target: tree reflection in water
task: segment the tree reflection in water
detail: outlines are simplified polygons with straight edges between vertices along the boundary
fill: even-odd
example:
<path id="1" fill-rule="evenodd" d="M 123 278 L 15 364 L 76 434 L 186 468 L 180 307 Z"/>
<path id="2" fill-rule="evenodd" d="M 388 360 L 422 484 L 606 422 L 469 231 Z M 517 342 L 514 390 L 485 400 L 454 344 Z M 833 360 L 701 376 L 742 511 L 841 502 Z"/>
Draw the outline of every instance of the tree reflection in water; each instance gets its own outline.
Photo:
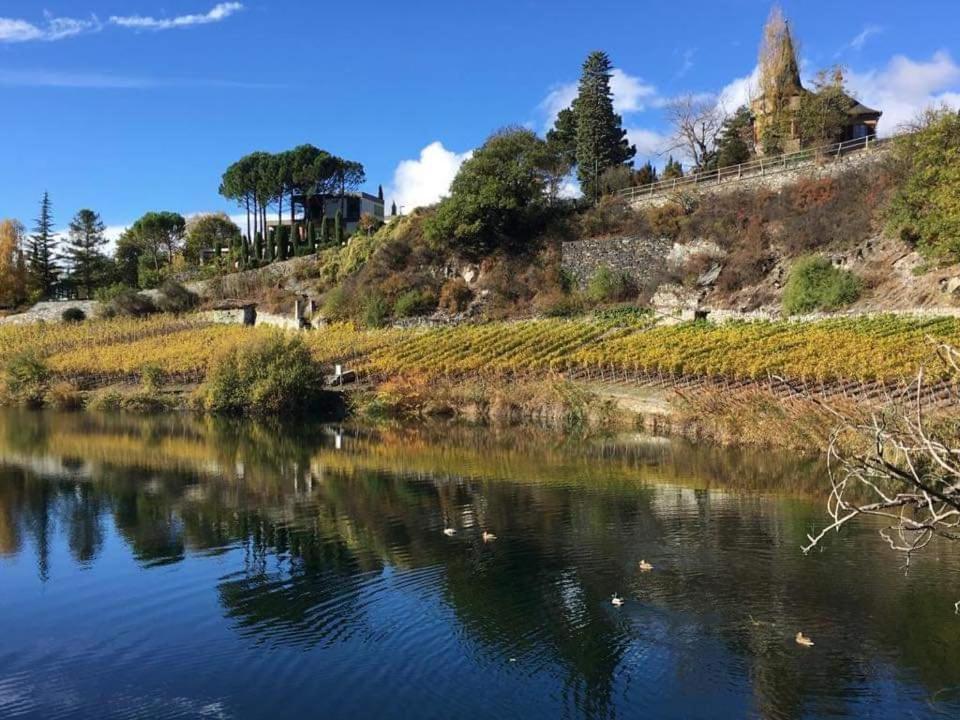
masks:
<path id="1" fill-rule="evenodd" d="M 384 647 L 407 619 L 384 617 L 377 601 L 387 593 L 411 593 L 421 601 L 438 592 L 458 629 L 490 664 L 506 665 L 512 657 L 532 676 L 552 678 L 564 705 L 588 717 L 607 717 L 629 710 L 624 701 L 640 691 L 653 711 L 713 698 L 741 680 L 752 695 L 745 708 L 759 717 L 800 717 L 872 700 L 869 688 L 892 671 L 906 688 L 918 683 L 912 702 L 960 683 L 960 636 L 953 630 L 952 595 L 936 578 L 957 569 L 957 549 L 945 546 L 905 578 L 874 543 L 871 529 L 834 542 L 828 553 L 805 559 L 799 551 L 801 539 L 818 516 L 822 474 L 817 460 L 653 442 L 558 443 L 555 437 L 444 428 L 440 438 L 424 430 L 352 431 L 338 451 L 331 428 L 306 424 L 294 427 L 174 416 L 143 418 L 4 412 L 0 416 L 0 553 L 11 559 L 33 552 L 41 581 L 52 578 L 51 547 L 62 543 L 75 563 L 95 571 L 106 540 L 115 532 L 142 568 L 180 565 L 190 558 L 224 558 L 225 570 L 216 580 L 216 595 L 235 632 L 254 643 L 316 651 L 358 641 Z M 820 641 L 815 659 L 796 652 L 788 640 L 801 627 Z M 656 571 L 641 575 L 635 568 L 640 557 L 653 560 Z M 629 597 L 621 612 L 610 608 L 612 591 Z M 483 528 L 497 532 L 497 543 L 482 543 Z M 450 523 L 459 529 L 454 539 L 440 532 Z"/>

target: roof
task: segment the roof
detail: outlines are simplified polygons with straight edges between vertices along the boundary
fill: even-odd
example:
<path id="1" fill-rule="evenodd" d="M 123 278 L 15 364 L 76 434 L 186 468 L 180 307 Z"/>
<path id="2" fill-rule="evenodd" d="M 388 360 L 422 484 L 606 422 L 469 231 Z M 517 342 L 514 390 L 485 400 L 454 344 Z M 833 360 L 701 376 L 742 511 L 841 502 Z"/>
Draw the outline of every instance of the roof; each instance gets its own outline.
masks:
<path id="1" fill-rule="evenodd" d="M 876 110 L 868 107 L 864 105 L 859 101 L 854 98 L 847 96 L 847 97 L 850 102 L 850 106 L 847 111 L 849 115 L 854 116 L 874 115 L 878 117 L 882 115 L 882 111 Z"/>

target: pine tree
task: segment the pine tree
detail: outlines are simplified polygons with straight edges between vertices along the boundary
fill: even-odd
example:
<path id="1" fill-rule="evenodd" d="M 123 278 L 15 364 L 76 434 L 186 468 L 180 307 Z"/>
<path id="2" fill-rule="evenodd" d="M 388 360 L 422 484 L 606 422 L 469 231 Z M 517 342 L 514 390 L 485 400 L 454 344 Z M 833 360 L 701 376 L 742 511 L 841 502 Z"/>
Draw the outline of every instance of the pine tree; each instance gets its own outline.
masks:
<path id="1" fill-rule="evenodd" d="M 92 297 L 95 286 L 101 281 L 107 259 L 102 249 L 108 242 L 104 235 L 105 226 L 98 214 L 88 209 L 81 209 L 75 216 L 69 226 L 69 231 L 64 250 L 63 256 L 71 270 L 71 278 L 74 285 L 83 289 L 87 298 Z"/>
<path id="2" fill-rule="evenodd" d="M 750 139 L 752 135 L 752 118 L 750 112 L 746 106 L 741 106 L 736 112 L 725 120 L 717 141 L 716 163 L 720 168 L 747 162 L 751 159 Z"/>
<path id="3" fill-rule="evenodd" d="M 584 64 L 577 97 L 572 107 L 577 126 L 576 147 L 577 174 L 584 197 L 598 198 L 600 175 L 608 168 L 621 164 L 632 166 L 632 159 L 636 153 L 636 147 L 629 144 L 620 116 L 614 112 L 610 81 L 612 74 L 612 63 L 604 52 L 596 51 L 588 56 Z"/>
<path id="4" fill-rule="evenodd" d="M 40 216 L 35 220 L 34 234 L 30 237 L 28 263 L 30 282 L 33 290 L 38 292 L 41 297 L 48 298 L 53 294 L 58 280 L 58 268 L 55 261 L 56 241 L 53 224 L 52 207 L 48 193 L 44 192 L 41 202 Z"/>

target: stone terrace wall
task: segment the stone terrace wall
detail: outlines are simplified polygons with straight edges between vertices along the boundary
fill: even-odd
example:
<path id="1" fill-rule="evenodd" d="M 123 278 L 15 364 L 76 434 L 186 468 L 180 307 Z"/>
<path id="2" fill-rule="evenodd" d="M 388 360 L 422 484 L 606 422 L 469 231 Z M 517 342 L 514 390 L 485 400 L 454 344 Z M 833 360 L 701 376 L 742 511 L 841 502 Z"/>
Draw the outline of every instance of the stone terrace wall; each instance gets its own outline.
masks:
<path id="1" fill-rule="evenodd" d="M 562 266 L 576 281 L 580 286 L 584 286 L 598 269 L 605 267 L 628 273 L 640 287 L 657 278 L 666 267 L 666 260 L 673 246 L 672 240 L 664 239 L 654 239 L 643 237 L 621 237 L 619 238 L 601 238 L 567 242 L 562 244 Z"/>
<path id="2" fill-rule="evenodd" d="M 690 194 L 700 196 L 741 190 L 746 191 L 762 188 L 768 190 L 776 190 L 805 178 L 837 177 L 853 170 L 871 166 L 887 157 L 891 144 L 884 144 L 875 148 L 863 150 L 845 155 L 838 159 L 829 161 L 811 161 L 793 165 L 786 169 L 771 167 L 762 174 L 757 173 L 743 178 L 729 177 L 718 182 L 714 180 L 695 185 L 680 185 L 676 190 L 664 189 L 652 195 L 634 197 L 629 202 L 632 207 L 636 209 L 659 206 L 672 201 L 679 195 Z"/>

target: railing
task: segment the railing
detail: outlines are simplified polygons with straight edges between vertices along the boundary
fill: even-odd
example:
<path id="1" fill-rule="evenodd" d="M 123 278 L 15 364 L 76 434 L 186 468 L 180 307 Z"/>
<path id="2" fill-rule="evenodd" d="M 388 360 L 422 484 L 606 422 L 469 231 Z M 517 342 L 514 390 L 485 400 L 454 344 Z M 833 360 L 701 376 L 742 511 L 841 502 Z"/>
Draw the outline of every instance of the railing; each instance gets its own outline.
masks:
<path id="1" fill-rule="evenodd" d="M 731 165 L 699 172 L 679 178 L 668 179 L 641 186 L 626 188 L 618 191 L 618 195 L 631 199 L 655 195 L 662 192 L 676 190 L 708 183 L 718 184 L 730 181 L 735 181 L 749 177 L 772 175 L 815 160 L 835 161 L 849 153 L 875 147 L 888 142 L 890 138 L 878 138 L 874 136 L 859 138 L 816 148 L 808 148 L 793 152 L 771 157 L 761 157 L 746 163 Z"/>

